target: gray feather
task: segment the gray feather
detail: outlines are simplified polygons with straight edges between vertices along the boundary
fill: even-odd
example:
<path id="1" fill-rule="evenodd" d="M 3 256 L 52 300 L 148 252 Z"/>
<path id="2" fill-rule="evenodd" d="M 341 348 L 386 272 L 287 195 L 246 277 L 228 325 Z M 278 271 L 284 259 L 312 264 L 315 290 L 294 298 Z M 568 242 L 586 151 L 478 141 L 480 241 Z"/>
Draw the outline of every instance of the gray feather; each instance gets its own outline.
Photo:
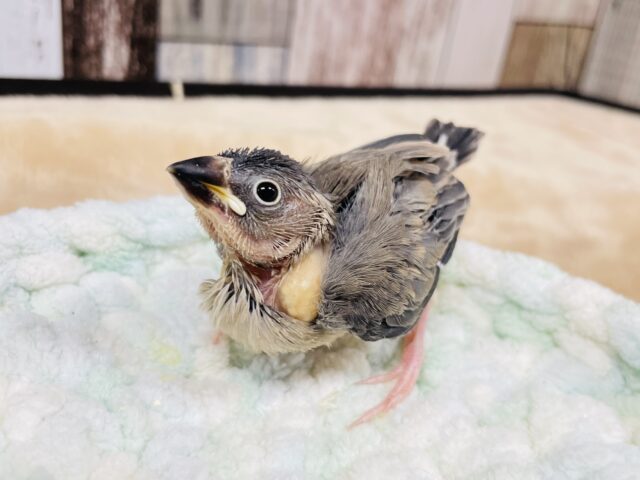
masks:
<path id="1" fill-rule="evenodd" d="M 412 328 L 436 287 L 440 268 L 451 256 L 460 226 L 469 203 L 469 197 L 462 183 L 452 176 L 452 171 L 476 150 L 481 133 L 474 129 L 460 128 L 433 120 L 424 135 L 401 135 L 380 140 L 307 168 L 322 192 L 334 201 L 337 215 L 335 237 L 323 285 L 322 301 L 317 325 L 329 329 L 348 330 L 366 340 L 374 340 L 402 335 Z M 441 139 L 443 145 L 434 144 Z"/>

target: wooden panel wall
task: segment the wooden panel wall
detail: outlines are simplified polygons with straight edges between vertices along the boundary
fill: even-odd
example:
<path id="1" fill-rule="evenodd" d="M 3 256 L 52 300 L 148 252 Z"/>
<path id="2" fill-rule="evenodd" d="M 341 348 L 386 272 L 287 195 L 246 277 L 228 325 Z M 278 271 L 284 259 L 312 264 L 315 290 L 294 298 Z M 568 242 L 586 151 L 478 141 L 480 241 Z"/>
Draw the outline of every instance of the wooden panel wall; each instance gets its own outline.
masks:
<path id="1" fill-rule="evenodd" d="M 453 88 L 493 88 L 498 85 L 512 27 L 517 0 L 457 0 L 454 4 L 452 17 L 447 29 L 447 34 L 435 84 L 437 86 Z"/>
<path id="2" fill-rule="evenodd" d="M 546 24 L 569 25 L 588 27 L 593 27 L 601 0 L 519 0 L 516 13 L 516 21 L 528 23 Z"/>
<path id="3" fill-rule="evenodd" d="M 606 7 L 602 11 L 600 20 L 597 27 L 593 44 L 579 90 L 584 94 L 622 103 L 640 108 L 640 0 L 615 0 L 607 3 Z"/>
<path id="4" fill-rule="evenodd" d="M 158 0 L 62 0 L 64 37 L 64 70 L 66 78 L 83 79 L 133 80 L 154 80 Z"/>
<path id="5" fill-rule="evenodd" d="M 500 86 L 508 88 L 553 88 L 561 90 L 575 90 L 581 75 L 596 17 L 601 0 L 519 0 L 516 9 L 514 25 L 502 74 Z"/>
<path id="6" fill-rule="evenodd" d="M 160 21 L 161 29 L 161 39 L 173 42 L 190 42 L 220 44 L 251 44 L 282 47 L 286 45 L 289 32 L 289 18 L 293 12 L 293 1 L 287 0 L 162 0 Z"/>
<path id="7" fill-rule="evenodd" d="M 172 81 L 176 80 L 209 83 L 234 83 L 279 84 L 286 82 L 285 73 L 291 23 L 294 11 L 294 0 L 161 0 L 160 41 L 158 45 L 158 79 Z"/>
<path id="8" fill-rule="evenodd" d="M 513 87 L 576 90 L 616 101 L 640 106 L 640 0 L 140 0 L 0 0 L 0 77 L 183 81 L 187 82 L 348 86 L 357 87 L 483 88 Z"/>
<path id="9" fill-rule="evenodd" d="M 517 24 L 514 30 L 501 80 L 501 86 L 515 88 L 554 88 L 562 90 L 574 90 L 578 82 L 589 43 L 592 28 L 558 25 L 547 25 Z"/>
<path id="10" fill-rule="evenodd" d="M 159 42 L 158 51 L 158 60 L 157 79 L 164 81 L 179 81 L 203 83 L 237 83 L 260 84 L 280 84 L 285 83 L 285 77 L 287 49 L 279 47 L 269 47 L 246 45 L 224 45 L 171 42 Z"/>
<path id="11" fill-rule="evenodd" d="M 59 0 L 1 0 L 0 13 L 0 77 L 11 78 L 34 78 L 57 79 L 63 76 L 61 13 Z"/>
<path id="12" fill-rule="evenodd" d="M 342 0 L 312 0 L 298 2 L 293 30 L 288 75 L 289 82 L 295 84 L 362 86 L 403 86 L 407 87 L 433 85 L 435 80 L 446 31 L 451 16 L 453 3 L 447 0 L 354 0 L 346 2 Z M 358 22 L 348 22 L 348 18 L 357 18 Z"/>

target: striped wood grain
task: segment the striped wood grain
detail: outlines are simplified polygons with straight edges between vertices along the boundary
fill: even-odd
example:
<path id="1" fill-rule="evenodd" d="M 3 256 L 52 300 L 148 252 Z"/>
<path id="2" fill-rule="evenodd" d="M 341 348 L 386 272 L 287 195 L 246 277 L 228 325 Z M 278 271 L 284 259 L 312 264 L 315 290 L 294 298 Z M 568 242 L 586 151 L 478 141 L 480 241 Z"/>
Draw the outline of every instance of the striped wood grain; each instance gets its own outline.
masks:
<path id="1" fill-rule="evenodd" d="M 288 71 L 289 84 L 314 85 L 423 87 L 434 85 L 453 3 L 445 0 L 298 0 L 293 25 Z"/>
<path id="2" fill-rule="evenodd" d="M 162 81 L 178 81 L 206 83 L 283 84 L 286 59 L 286 50 L 279 47 L 245 46 L 165 42 L 160 42 L 158 50 L 158 79 Z"/>
<path id="3" fill-rule="evenodd" d="M 448 27 L 437 75 L 436 82 L 438 86 L 450 88 L 494 88 L 498 86 L 509 43 L 517 0 L 456 0 L 451 20 Z"/>
<path id="4" fill-rule="evenodd" d="M 595 37 L 580 86 L 580 93 L 622 103 L 629 106 L 640 107 L 640 0 L 618 0 L 609 2 L 602 12 L 602 16 L 595 33 Z"/>
<path id="5" fill-rule="evenodd" d="M 591 28 L 564 26 L 531 24 L 517 24 L 514 29 L 501 81 L 501 86 L 509 88 L 553 88 L 571 90 L 575 90 L 582 68 L 592 32 Z"/>
<path id="6" fill-rule="evenodd" d="M 157 0 L 62 0 L 64 33 L 64 69 L 66 78 L 122 80 L 153 80 L 155 75 L 156 34 L 157 28 Z"/>
<path id="7" fill-rule="evenodd" d="M 0 77 L 11 78 L 32 78 L 55 79 L 61 78 L 63 74 L 61 9 L 60 0 L 3 0 L 0 9 Z"/>
<path id="8" fill-rule="evenodd" d="M 283 46 L 287 43 L 293 4 L 293 0 L 161 0 L 160 17 L 160 35 L 163 40 L 175 43 L 186 42 L 225 44 L 255 44 L 265 46 Z"/>
<path id="9" fill-rule="evenodd" d="M 524 23 L 536 23 L 568 25 L 589 27 L 593 27 L 596 19 L 601 0 L 519 0 L 517 8 L 516 21 Z"/>

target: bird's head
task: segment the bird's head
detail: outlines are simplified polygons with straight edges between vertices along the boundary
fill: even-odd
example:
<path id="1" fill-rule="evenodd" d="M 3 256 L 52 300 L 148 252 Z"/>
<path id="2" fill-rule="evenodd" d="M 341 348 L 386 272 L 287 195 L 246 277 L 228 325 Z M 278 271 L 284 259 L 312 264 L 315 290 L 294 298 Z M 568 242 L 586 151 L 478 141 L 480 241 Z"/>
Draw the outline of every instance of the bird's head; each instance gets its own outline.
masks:
<path id="1" fill-rule="evenodd" d="M 223 255 L 230 255 L 248 264 L 260 267 L 275 267 L 283 265 L 327 237 L 333 224 L 333 210 L 330 201 L 319 191 L 299 163 L 277 151 L 265 149 L 241 149 L 226 151 L 216 156 L 198 157 L 169 165 L 168 170 L 174 177 L 186 198 L 195 206 L 198 217 L 211 237 L 221 248 Z"/>

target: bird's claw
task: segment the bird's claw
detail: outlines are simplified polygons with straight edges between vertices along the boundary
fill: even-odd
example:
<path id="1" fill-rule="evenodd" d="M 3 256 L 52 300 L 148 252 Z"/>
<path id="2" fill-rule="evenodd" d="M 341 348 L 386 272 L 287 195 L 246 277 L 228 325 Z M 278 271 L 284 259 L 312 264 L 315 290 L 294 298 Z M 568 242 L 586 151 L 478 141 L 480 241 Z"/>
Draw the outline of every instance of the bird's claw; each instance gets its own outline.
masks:
<path id="1" fill-rule="evenodd" d="M 401 365 L 392 370 L 383 374 L 375 375 L 366 379 L 357 382 L 357 385 L 372 385 L 376 384 L 385 383 L 395 379 L 401 374 L 402 370 Z"/>
<path id="2" fill-rule="evenodd" d="M 395 385 L 382 402 L 367 411 L 349 425 L 348 429 L 352 429 L 375 418 L 389 411 L 402 402 L 412 391 L 417 381 L 422 364 L 424 353 L 424 332 L 428 315 L 428 306 L 423 312 L 419 321 L 413 331 L 409 333 L 405 339 L 405 347 L 400 365 L 391 371 L 383 374 L 373 376 L 357 383 L 361 385 L 367 385 L 384 383 L 395 380 Z"/>

